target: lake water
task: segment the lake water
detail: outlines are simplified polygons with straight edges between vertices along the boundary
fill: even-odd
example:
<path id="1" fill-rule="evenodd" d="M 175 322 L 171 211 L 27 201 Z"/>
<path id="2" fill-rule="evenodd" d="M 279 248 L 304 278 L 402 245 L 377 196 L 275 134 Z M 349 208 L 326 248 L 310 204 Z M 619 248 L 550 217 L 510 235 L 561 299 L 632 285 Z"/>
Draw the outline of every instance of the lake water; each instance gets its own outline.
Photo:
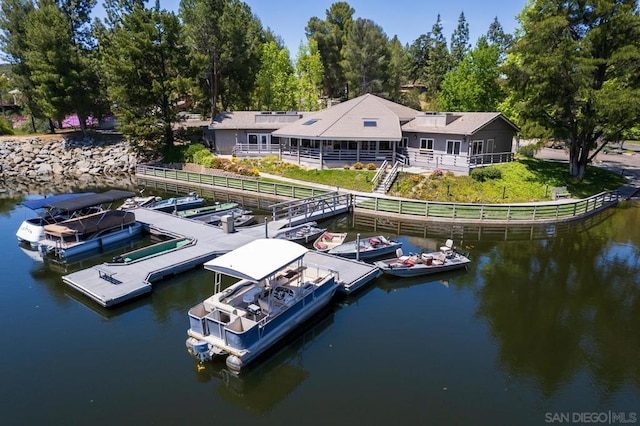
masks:
<path id="1" fill-rule="evenodd" d="M 415 233 L 400 235 L 406 252 L 422 247 L 435 249 L 452 235 L 458 247 L 471 252 L 472 263 L 468 271 L 415 279 L 380 277 L 354 296 L 338 298 L 313 320 L 238 377 L 228 373 L 223 361 L 207 364 L 201 372 L 185 347 L 188 309 L 212 293 L 213 274 L 200 268 L 156 285 L 151 295 L 114 309 L 103 309 L 63 284 L 61 275 L 110 258 L 124 247 L 69 265 L 35 262 L 19 248 L 14 235 L 21 221 L 33 213 L 15 205 L 22 198 L 0 193 L 0 254 L 0 314 L 2 350 L 0 369 L 0 419 L 6 425 L 77 424 L 141 425 L 226 424 L 275 425 L 493 424 L 602 423 L 638 423 L 640 418 L 640 255 L 639 205 L 628 203 L 585 221 L 568 225 L 505 229 L 450 225 L 415 225 Z M 376 221 L 375 230 L 368 219 L 343 216 L 323 223 L 333 231 L 397 237 L 390 222 Z"/>

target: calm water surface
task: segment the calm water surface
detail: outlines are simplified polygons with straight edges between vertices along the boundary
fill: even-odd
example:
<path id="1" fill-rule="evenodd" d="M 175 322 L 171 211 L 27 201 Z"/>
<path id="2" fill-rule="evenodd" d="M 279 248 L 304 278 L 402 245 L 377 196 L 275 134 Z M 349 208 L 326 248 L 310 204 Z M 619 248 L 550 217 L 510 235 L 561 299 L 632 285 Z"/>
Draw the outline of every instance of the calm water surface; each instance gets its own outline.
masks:
<path id="1" fill-rule="evenodd" d="M 468 271 L 418 279 L 380 278 L 354 296 L 339 298 L 297 333 L 238 377 L 228 373 L 223 362 L 209 363 L 202 372 L 185 349 L 188 309 L 212 293 L 213 274 L 200 268 L 157 285 L 151 295 L 115 309 L 105 310 L 63 284 L 61 275 L 111 258 L 112 252 L 66 265 L 36 263 L 19 248 L 14 235 L 21 221 L 33 213 L 16 205 L 22 198 L 0 193 L 0 254 L 0 311 L 2 351 L 0 367 L 0 419 L 6 425 L 75 424 L 167 425 L 200 423 L 270 425 L 301 424 L 546 424 L 567 416 L 574 422 L 583 412 L 615 414 L 640 423 L 640 256 L 639 205 L 628 204 L 577 225 L 513 230 L 434 225 L 409 235 L 367 226 L 347 215 L 325 223 L 331 230 L 401 238 L 407 252 L 422 246 L 435 250 L 449 235 L 471 252 L 473 262 Z"/>

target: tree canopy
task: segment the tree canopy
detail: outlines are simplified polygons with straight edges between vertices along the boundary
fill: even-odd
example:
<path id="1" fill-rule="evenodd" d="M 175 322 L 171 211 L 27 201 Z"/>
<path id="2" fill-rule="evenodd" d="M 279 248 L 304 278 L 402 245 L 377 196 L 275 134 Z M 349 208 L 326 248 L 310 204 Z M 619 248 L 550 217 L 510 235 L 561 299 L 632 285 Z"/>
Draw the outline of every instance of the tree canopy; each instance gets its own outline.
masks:
<path id="1" fill-rule="evenodd" d="M 518 17 L 522 27 L 520 35 L 515 41 L 505 69 L 519 115 L 522 119 L 535 122 L 552 130 L 555 136 L 568 140 L 570 155 L 570 175 L 582 178 L 591 158 L 590 151 L 604 145 L 599 143 L 614 119 L 621 131 L 638 119 L 637 98 L 640 82 L 637 71 L 640 64 L 640 24 L 637 1 L 633 0 L 577 1 L 536 0 L 529 3 Z M 609 108 L 614 104 L 618 107 L 613 111 Z"/>

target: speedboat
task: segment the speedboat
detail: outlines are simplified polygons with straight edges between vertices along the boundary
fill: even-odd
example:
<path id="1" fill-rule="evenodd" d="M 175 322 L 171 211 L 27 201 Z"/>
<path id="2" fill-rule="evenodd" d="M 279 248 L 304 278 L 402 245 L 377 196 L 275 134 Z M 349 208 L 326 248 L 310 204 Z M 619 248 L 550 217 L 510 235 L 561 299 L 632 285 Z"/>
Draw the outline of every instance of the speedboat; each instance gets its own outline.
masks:
<path id="1" fill-rule="evenodd" d="M 326 252 L 344 243 L 348 234 L 346 233 L 339 233 L 325 232 L 317 238 L 314 242 L 313 246 L 315 250 L 322 252 Z"/>
<path id="2" fill-rule="evenodd" d="M 373 236 L 375 237 L 359 238 L 353 241 L 347 242 L 328 250 L 327 253 L 353 259 L 357 258 L 361 260 L 373 258 L 393 253 L 402 246 L 402 243 L 387 239 L 383 236 Z"/>
<path id="3" fill-rule="evenodd" d="M 92 192 L 82 193 L 61 194 L 36 200 L 24 201 L 20 204 L 35 211 L 44 211 L 37 217 L 23 221 L 16 233 L 18 241 L 28 243 L 35 248 L 45 237 L 44 227 L 55 223 L 98 212 L 103 210 L 102 204 L 110 204 L 114 202 L 135 195 L 131 192 L 119 190 L 110 190 L 105 192 L 96 194 Z"/>
<path id="4" fill-rule="evenodd" d="M 283 239 L 259 239 L 205 263 L 204 268 L 215 272 L 214 285 L 214 294 L 189 310 L 188 314 L 190 323 L 186 344 L 189 352 L 201 362 L 221 356 L 226 357 L 226 364 L 229 369 L 238 371 L 276 343 L 280 339 L 327 305 L 335 293 L 338 286 L 335 273 L 316 264 L 306 264 L 305 255 L 309 250 L 303 246 Z M 222 274 L 240 279 L 222 291 Z"/>
<path id="5" fill-rule="evenodd" d="M 401 248 L 397 249 L 396 257 L 374 262 L 373 263 L 385 273 L 396 276 L 405 277 L 409 277 L 425 275 L 457 269 L 466 268 L 470 261 L 469 256 L 458 252 L 453 246 L 453 240 L 447 240 L 445 244 L 436 252 L 426 252 L 415 254 L 404 255 Z"/>
<path id="6" fill-rule="evenodd" d="M 188 209 L 200 207 L 204 205 L 205 199 L 199 196 L 195 193 L 192 192 L 185 196 L 168 198 L 169 199 L 157 199 L 144 207 L 154 210 L 166 212 L 180 211 Z"/>
<path id="7" fill-rule="evenodd" d="M 203 221 L 208 223 L 214 218 L 218 218 L 227 213 L 234 209 L 238 208 L 240 204 L 233 202 L 226 202 L 224 203 L 216 203 L 212 205 L 186 209 L 177 212 L 177 215 L 181 217 L 190 218 Z"/>
<path id="8" fill-rule="evenodd" d="M 282 239 L 302 244 L 306 244 L 312 242 L 316 239 L 328 229 L 318 227 L 316 222 L 312 221 L 313 222 L 307 222 L 296 226 L 279 229 L 273 238 Z"/>

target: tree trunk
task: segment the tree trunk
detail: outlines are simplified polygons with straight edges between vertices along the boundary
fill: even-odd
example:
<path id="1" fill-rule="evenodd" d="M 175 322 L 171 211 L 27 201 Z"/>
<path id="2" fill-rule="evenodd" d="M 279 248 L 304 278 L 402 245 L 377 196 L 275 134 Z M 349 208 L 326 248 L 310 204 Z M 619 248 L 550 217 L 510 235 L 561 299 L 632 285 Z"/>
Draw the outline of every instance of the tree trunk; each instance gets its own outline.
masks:
<path id="1" fill-rule="evenodd" d="M 570 143 L 569 158 L 569 173 L 571 177 L 575 177 L 581 180 L 584 178 L 586 170 L 587 165 L 589 161 L 589 151 L 587 148 L 587 143 L 584 141 L 574 141 Z"/>

